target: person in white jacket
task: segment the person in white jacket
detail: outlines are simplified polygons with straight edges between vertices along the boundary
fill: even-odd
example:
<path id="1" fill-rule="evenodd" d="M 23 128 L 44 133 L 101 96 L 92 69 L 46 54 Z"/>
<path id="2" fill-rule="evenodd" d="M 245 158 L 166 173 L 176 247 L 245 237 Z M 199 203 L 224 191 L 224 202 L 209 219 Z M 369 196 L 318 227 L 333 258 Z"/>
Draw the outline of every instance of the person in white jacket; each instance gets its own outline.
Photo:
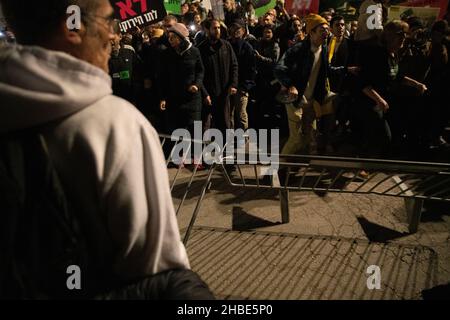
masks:
<path id="1" fill-rule="evenodd" d="M 19 46 L 2 48 L 0 52 L 0 135 L 33 127 L 46 125 L 44 135 L 50 154 L 70 202 L 88 223 L 87 238 L 98 265 L 107 266 L 109 262 L 114 273 L 125 281 L 142 278 L 174 270 L 189 270 L 190 266 L 185 248 L 181 241 L 170 191 L 167 170 L 157 133 L 143 115 L 127 101 L 112 95 L 111 80 L 108 74 L 108 61 L 114 36 L 113 20 L 114 12 L 108 0 L 69 0 L 29 2 L 0 0 L 8 23 L 16 34 Z M 75 4 L 81 8 L 82 25 L 80 30 L 69 30 L 66 23 L 68 6 Z M 38 24 L 39 32 L 29 29 L 34 24 Z"/>

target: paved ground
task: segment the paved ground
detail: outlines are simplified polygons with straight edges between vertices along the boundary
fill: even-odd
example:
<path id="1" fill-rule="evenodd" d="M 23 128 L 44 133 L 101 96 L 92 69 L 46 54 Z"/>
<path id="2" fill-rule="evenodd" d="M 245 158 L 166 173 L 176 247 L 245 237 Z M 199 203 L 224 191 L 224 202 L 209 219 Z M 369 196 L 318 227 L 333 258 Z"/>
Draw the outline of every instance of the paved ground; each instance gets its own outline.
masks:
<path id="1" fill-rule="evenodd" d="M 403 199 L 370 195 L 330 194 L 322 198 L 311 192 L 290 193 L 291 221 L 282 225 L 278 193 L 272 190 L 232 189 L 225 184 L 222 174 L 218 172 L 213 175 L 212 184 L 203 201 L 195 227 L 187 246 L 193 269 L 199 273 L 219 298 L 231 299 L 421 299 L 423 290 L 450 283 L 450 206 L 435 205 L 428 206 L 416 234 L 408 234 Z M 185 232 L 202 187 L 206 172 L 201 172 L 195 178 L 178 215 L 181 231 Z M 184 168 L 177 178 L 174 188 L 174 204 L 178 206 L 189 183 L 191 172 Z M 381 290 L 371 290 L 367 289 L 367 268 L 371 265 L 379 265 L 381 273 Z M 169 170 L 171 178 L 175 177 L 176 169 Z"/>

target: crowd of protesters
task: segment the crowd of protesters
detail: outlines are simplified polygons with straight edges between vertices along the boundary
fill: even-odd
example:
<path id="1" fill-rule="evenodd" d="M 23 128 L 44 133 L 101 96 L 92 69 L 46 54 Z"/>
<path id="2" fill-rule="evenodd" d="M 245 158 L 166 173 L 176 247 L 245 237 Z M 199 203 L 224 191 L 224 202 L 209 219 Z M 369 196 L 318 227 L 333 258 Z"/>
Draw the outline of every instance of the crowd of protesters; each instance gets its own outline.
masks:
<path id="1" fill-rule="evenodd" d="M 213 299 L 210 289 L 190 268 L 187 252 L 181 241 L 167 177 L 166 166 L 157 133 L 143 115 L 162 133 L 183 127 L 191 131 L 195 121 L 202 121 L 204 129 L 280 128 L 286 132 L 282 153 L 348 155 L 364 157 L 404 157 L 446 145 L 443 135 L 449 119 L 448 95 L 448 21 L 439 19 L 428 29 L 417 16 L 384 23 L 384 30 L 366 28 L 364 13 L 367 5 L 378 1 L 368 0 L 363 3 L 359 23 L 347 21 L 332 10 L 303 17 L 289 15 L 282 1 L 257 20 L 252 2 L 224 1 L 225 18 L 222 22 L 203 9 L 198 1 L 182 5 L 182 17 L 166 16 L 161 23 L 119 35 L 115 33 L 114 9 L 108 0 L 76 1 L 84 15 L 82 29 L 70 31 L 66 23 L 67 6 L 74 2 L 46 0 L 35 2 L 0 0 L 5 16 L 16 36 L 6 29 L 0 36 L 0 78 L 1 188 L 1 203 L 6 218 L 2 233 L 2 272 L 0 276 L 0 297 L 42 298 L 72 296 L 65 278 L 67 263 L 82 262 L 84 279 L 82 296 L 106 299 Z M 30 157 L 34 142 L 31 138 L 40 138 L 36 146 L 45 156 Z M 42 222 L 53 221 L 57 213 L 56 228 Z M 113 96 L 108 70 L 112 80 Z M 40 32 L 33 32 L 36 25 Z"/>
<path id="2" fill-rule="evenodd" d="M 167 15 L 162 22 L 142 29 L 135 28 L 124 34 L 115 42 L 110 67 L 116 94 L 134 103 L 160 132 L 170 133 L 176 128 L 192 129 L 194 121 L 202 121 L 204 129 L 213 127 L 222 130 L 233 128 L 280 129 L 283 137 L 282 152 L 288 154 L 300 153 L 368 157 L 381 157 L 425 159 L 429 151 L 448 147 L 445 137 L 445 129 L 450 119 L 446 91 L 449 81 L 448 53 L 449 47 L 448 21 L 440 20 L 427 27 L 418 17 L 411 16 L 403 19 L 387 22 L 386 11 L 383 10 L 383 30 L 371 30 L 366 27 L 364 8 L 371 3 L 380 1 L 367 0 L 362 5 L 359 21 L 349 21 L 331 9 L 318 15 L 298 16 L 288 14 L 282 0 L 260 18 L 256 17 L 253 2 L 247 1 L 224 0 L 225 19 L 221 21 L 205 10 L 198 0 L 182 4 L 182 16 Z"/>

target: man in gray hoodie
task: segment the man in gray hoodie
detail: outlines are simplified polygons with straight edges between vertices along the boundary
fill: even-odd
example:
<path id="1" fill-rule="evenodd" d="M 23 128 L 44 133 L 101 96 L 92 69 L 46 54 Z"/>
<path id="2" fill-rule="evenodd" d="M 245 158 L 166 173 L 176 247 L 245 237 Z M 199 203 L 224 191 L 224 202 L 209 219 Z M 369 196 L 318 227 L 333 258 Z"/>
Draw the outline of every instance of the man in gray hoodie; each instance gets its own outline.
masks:
<path id="1" fill-rule="evenodd" d="M 0 49 L 0 135 L 10 134 L 33 127 L 44 127 L 43 134 L 49 153 L 68 199 L 84 224 L 89 226 L 85 231 L 89 247 L 95 258 L 95 263 L 109 269 L 126 284 L 136 279 L 150 279 L 155 275 L 177 270 L 188 274 L 190 267 L 185 248 L 180 240 L 179 229 L 174 211 L 164 159 L 157 133 L 145 118 L 128 102 L 112 95 L 111 80 L 108 74 L 108 61 L 111 51 L 111 41 L 114 37 L 114 12 L 108 0 L 46 0 L 38 1 L 0 0 L 7 21 L 15 33 L 19 44 L 15 47 L 8 47 Z M 161 297 L 186 299 L 199 297 L 208 298 L 203 294 L 209 290 L 191 274 L 183 285 L 198 287 L 200 291 L 177 289 L 168 296 L 158 292 L 147 297 Z M 72 5 L 78 5 L 81 10 L 81 30 L 69 30 L 67 8 Z M 119 292 L 111 297 L 125 298 L 124 294 Z M 165 279 L 164 283 L 175 283 Z M 153 288 L 151 281 L 146 284 Z"/>

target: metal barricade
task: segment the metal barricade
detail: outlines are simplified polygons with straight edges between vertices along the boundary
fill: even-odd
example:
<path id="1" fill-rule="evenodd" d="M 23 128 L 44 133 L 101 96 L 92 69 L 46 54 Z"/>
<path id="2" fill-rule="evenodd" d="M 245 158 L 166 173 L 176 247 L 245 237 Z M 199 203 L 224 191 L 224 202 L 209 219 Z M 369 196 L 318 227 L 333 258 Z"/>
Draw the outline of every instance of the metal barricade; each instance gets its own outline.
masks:
<path id="1" fill-rule="evenodd" d="M 218 148 L 219 153 L 208 167 L 207 174 L 203 177 L 202 186 L 184 238 L 186 244 L 199 213 L 202 202 L 211 183 L 211 179 L 215 171 L 220 171 L 229 186 L 237 188 L 270 189 L 279 191 L 282 223 L 288 223 L 290 219 L 289 214 L 289 192 L 294 191 L 304 191 L 315 192 L 320 195 L 329 193 L 373 194 L 377 195 L 404 198 L 408 218 L 409 230 L 412 234 L 417 232 L 423 206 L 425 200 L 445 201 L 450 203 L 450 164 L 398 161 L 371 159 L 341 158 L 337 157 L 280 155 L 278 163 L 273 163 L 269 166 L 260 160 L 259 155 L 249 156 L 249 152 L 240 154 L 236 152 L 231 156 L 225 156 L 226 146 L 222 149 Z M 195 165 L 186 188 L 176 211 L 178 215 L 191 188 L 197 172 Z M 160 135 L 163 147 L 168 141 L 181 142 L 184 138 Z M 172 192 L 183 167 L 179 166 L 171 183 Z M 212 142 L 185 139 L 191 142 L 200 143 L 205 146 Z M 167 159 L 167 165 L 171 165 L 175 146 Z M 275 172 L 269 171 L 270 167 L 277 167 Z"/>
<path id="2" fill-rule="evenodd" d="M 275 189 L 280 191 L 280 199 L 282 219 L 283 223 L 289 223 L 289 191 L 306 191 L 315 192 L 321 195 L 329 193 L 373 194 L 383 196 L 399 197 L 404 198 L 408 216 L 409 230 L 412 233 L 416 232 L 419 224 L 424 200 L 446 201 L 450 203 L 450 164 L 364 159 L 312 156 L 303 156 L 281 155 L 282 160 L 277 164 L 279 168 L 277 172 L 271 176 L 262 176 L 261 172 L 264 167 L 260 162 L 252 163 L 236 164 L 236 174 L 230 175 L 228 170 L 224 170 L 227 182 L 233 187 L 246 188 Z M 239 160 L 236 154 L 234 160 Z"/>
<path id="3" fill-rule="evenodd" d="M 160 139 L 163 149 L 170 143 L 175 143 L 175 145 L 171 148 L 168 156 L 166 160 L 166 165 L 169 167 L 174 164 L 176 171 L 170 182 L 170 187 L 172 194 L 184 167 L 181 163 L 178 165 L 173 162 L 173 158 L 176 148 L 176 144 L 186 140 L 189 142 L 201 143 L 204 146 L 211 142 L 191 140 L 192 139 L 184 139 L 180 137 L 176 137 L 167 135 L 160 135 Z M 216 162 L 209 166 L 208 166 L 206 175 L 201 182 L 201 189 L 191 218 L 183 240 L 184 244 L 186 244 L 190 236 L 199 212 L 203 200 L 210 185 L 212 176 L 217 166 Z M 176 207 L 176 215 L 178 216 L 183 205 L 184 205 L 186 198 L 193 187 L 194 180 L 198 175 L 198 168 L 194 165 L 192 170 L 188 177 L 188 183 L 182 194 L 180 202 Z M 188 144 L 192 147 L 192 143 Z"/>

